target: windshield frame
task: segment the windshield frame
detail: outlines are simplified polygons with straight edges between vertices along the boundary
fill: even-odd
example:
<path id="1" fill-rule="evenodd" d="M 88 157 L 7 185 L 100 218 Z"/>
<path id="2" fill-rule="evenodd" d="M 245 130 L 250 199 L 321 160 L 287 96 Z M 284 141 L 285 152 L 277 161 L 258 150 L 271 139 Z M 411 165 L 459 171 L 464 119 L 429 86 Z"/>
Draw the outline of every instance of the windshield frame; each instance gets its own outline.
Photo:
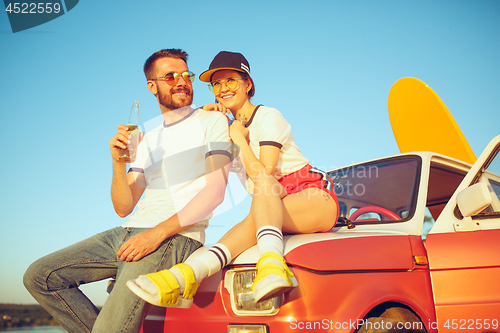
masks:
<path id="1" fill-rule="evenodd" d="M 485 161 L 479 170 L 474 176 L 473 178 L 467 186 L 467 188 L 479 182 L 484 174 L 488 172 L 492 173 L 495 175 L 499 175 L 491 171 L 487 171 L 492 162 L 499 156 L 500 152 L 500 144 L 498 144 L 491 152 L 489 157 Z M 471 216 L 472 220 L 483 220 L 500 217 L 500 212 L 496 211 L 491 212 L 482 212 L 475 215 Z M 458 219 L 462 220 L 464 218 L 457 204 L 455 204 L 454 211 L 454 216 Z"/>

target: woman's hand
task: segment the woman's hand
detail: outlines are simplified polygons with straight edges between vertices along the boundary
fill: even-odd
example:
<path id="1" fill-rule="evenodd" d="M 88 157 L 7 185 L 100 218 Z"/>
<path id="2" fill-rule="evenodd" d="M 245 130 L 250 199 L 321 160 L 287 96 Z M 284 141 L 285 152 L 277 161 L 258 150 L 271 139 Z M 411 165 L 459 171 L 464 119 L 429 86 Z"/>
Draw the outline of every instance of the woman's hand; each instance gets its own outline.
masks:
<path id="1" fill-rule="evenodd" d="M 229 109 L 225 107 L 221 104 L 217 103 L 212 103 L 204 105 L 202 109 L 206 111 L 218 111 L 224 114 L 225 115 L 231 112 L 230 109 Z"/>
<path id="2" fill-rule="evenodd" d="M 233 142 L 240 145 L 244 140 L 245 144 L 247 142 L 246 138 L 247 138 L 249 132 L 248 128 L 244 127 L 239 121 L 234 121 L 231 125 L 229 129 L 230 138 L 234 141 Z"/>

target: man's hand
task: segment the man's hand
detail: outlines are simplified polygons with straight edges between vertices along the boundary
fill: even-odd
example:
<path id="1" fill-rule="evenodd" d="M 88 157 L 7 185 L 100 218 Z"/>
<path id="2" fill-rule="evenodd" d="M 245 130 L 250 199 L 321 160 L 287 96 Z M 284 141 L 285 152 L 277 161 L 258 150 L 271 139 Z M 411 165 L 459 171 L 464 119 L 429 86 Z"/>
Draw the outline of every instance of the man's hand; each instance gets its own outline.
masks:
<path id="1" fill-rule="evenodd" d="M 112 157 L 114 161 L 119 162 L 126 163 L 119 160 L 119 154 L 121 149 L 127 149 L 127 145 L 131 143 L 131 136 L 128 131 L 128 126 L 121 124 L 118 126 L 118 130 L 114 137 L 109 141 L 111 152 Z M 144 136 L 144 132 L 141 132 L 139 136 L 139 143 L 141 142 Z"/>
<path id="2" fill-rule="evenodd" d="M 118 130 L 114 137 L 109 141 L 111 152 L 114 161 L 119 162 L 119 154 L 121 149 L 126 149 L 127 145 L 130 141 L 128 130 L 128 126 L 121 124 L 119 125 L 118 126 Z"/>
<path id="3" fill-rule="evenodd" d="M 162 236 L 160 232 L 153 228 L 141 232 L 133 236 L 126 242 L 121 246 L 116 255 L 123 261 L 137 261 L 148 255 L 156 250 L 167 237 Z"/>

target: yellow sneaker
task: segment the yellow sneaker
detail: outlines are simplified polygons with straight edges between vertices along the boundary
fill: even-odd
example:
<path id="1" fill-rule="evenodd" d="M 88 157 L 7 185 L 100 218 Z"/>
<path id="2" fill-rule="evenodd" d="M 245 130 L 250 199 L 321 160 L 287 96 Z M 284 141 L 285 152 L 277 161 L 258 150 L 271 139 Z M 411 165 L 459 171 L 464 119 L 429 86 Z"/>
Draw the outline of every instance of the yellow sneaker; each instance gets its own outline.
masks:
<path id="1" fill-rule="evenodd" d="M 149 303 L 158 306 L 166 307 L 189 308 L 193 302 L 193 298 L 199 286 L 196 282 L 193 270 L 189 265 L 183 263 L 172 266 L 176 268 L 180 271 L 185 283 L 185 289 L 181 297 L 180 295 L 179 284 L 173 273 L 168 270 L 163 270 L 158 272 L 142 275 L 152 282 L 156 287 L 159 293 L 155 294 L 152 294 L 140 287 L 137 283 L 137 279 L 129 280 L 126 284 L 129 289 L 137 295 Z"/>
<path id="2" fill-rule="evenodd" d="M 267 252 L 262 255 L 257 264 L 257 275 L 254 280 L 251 288 L 253 292 L 255 301 L 258 302 L 266 300 L 280 295 L 299 285 L 293 274 L 288 267 L 283 257 L 273 252 Z"/>

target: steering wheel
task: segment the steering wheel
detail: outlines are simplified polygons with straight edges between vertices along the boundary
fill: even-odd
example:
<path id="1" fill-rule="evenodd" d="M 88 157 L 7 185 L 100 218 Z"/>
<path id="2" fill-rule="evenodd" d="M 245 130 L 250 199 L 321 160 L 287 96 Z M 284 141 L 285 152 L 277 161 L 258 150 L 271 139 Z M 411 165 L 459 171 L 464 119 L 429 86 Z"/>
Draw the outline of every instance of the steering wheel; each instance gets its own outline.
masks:
<path id="1" fill-rule="evenodd" d="M 399 220 L 401 219 L 398 215 L 391 211 L 385 208 L 378 206 L 366 206 L 360 208 L 350 215 L 349 219 L 352 221 L 356 220 L 357 218 L 366 213 L 373 212 L 387 217 L 392 220 Z"/>

